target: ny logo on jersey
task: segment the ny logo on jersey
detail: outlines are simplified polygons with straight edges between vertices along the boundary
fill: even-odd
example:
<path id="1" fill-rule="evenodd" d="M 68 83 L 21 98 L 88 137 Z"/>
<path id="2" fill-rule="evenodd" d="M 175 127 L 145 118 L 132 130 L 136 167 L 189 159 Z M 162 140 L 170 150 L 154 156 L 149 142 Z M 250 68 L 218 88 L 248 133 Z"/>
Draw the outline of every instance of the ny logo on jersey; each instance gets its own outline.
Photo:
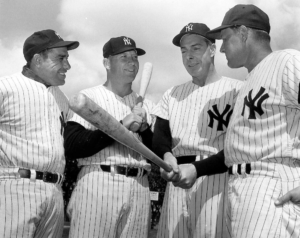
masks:
<path id="1" fill-rule="evenodd" d="M 190 24 L 186 26 L 186 32 L 191 31 L 193 27 L 193 26 L 194 25 Z"/>
<path id="2" fill-rule="evenodd" d="M 63 112 L 61 112 L 61 114 L 59 118 L 61 123 L 61 135 L 63 135 L 64 129 L 66 125 L 66 124 Z"/>
<path id="3" fill-rule="evenodd" d="M 210 109 L 208 112 L 209 118 L 210 116 L 210 121 L 208 125 L 209 127 L 213 128 L 214 122 L 214 120 L 217 120 L 218 122 L 217 131 L 224 131 L 223 128 L 223 124 L 226 128 L 228 126 L 231 115 L 233 111 L 234 110 L 230 110 L 231 107 L 228 103 L 226 106 L 224 110 L 221 115 L 217 107 L 217 104 L 216 104 L 212 106 L 213 112 Z M 227 114 L 225 121 L 224 119 L 223 119 L 226 114 Z"/>
<path id="4" fill-rule="evenodd" d="M 54 33 L 59 37 L 57 38 L 62 39 L 60 35 L 56 32 Z"/>
<path id="5" fill-rule="evenodd" d="M 261 87 L 259 91 L 254 98 L 253 100 L 252 97 L 252 91 L 253 89 L 249 91 L 248 95 L 248 99 L 247 96 L 244 98 L 244 104 L 242 112 L 242 114 L 240 115 L 244 116 L 245 108 L 246 106 L 249 107 L 249 115 L 248 119 L 256 119 L 255 111 L 256 112 L 260 115 L 260 116 L 264 114 L 264 112 L 262 109 L 262 103 L 269 97 L 268 93 L 265 93 L 264 95 L 265 89 L 266 88 Z M 257 102 L 257 106 L 255 106 L 256 100 Z"/>
<path id="6" fill-rule="evenodd" d="M 125 37 L 123 39 L 125 45 L 131 45 L 130 39 Z"/>

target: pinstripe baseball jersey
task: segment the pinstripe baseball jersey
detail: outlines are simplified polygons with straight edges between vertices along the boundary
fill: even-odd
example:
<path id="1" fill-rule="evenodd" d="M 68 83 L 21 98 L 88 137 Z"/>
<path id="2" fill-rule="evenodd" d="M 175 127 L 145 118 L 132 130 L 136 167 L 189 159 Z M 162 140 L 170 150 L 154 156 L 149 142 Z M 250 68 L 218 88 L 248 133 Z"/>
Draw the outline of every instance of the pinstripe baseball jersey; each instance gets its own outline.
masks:
<path id="1" fill-rule="evenodd" d="M 132 109 L 135 105 L 136 99 L 139 95 L 137 93 L 133 92 L 123 98 L 106 89 L 103 85 L 100 85 L 95 87 L 81 91 L 81 92 L 87 96 L 109 113 L 115 118 L 119 121 L 129 114 L 130 114 Z M 96 154 L 90 157 L 84 158 L 78 160 L 78 166 L 87 165 L 99 164 L 112 165 L 128 165 L 128 166 L 144 168 L 146 163 L 145 159 L 138 153 L 121 144 L 115 141 L 112 146 L 107 147 Z M 92 125 L 76 114 L 75 113 L 71 120 L 77 122 L 82 125 L 87 129 L 96 130 L 97 128 Z M 151 101 L 145 99 L 142 107 L 146 110 L 147 114 L 147 121 L 151 124 L 152 119 L 149 113 L 154 105 Z M 134 134 L 138 135 L 137 133 Z"/>
<path id="2" fill-rule="evenodd" d="M 300 158 L 300 139 L 299 141 L 300 129 L 299 123 L 300 117 L 300 99 L 299 95 L 300 79 L 300 52 L 293 50 L 284 50 L 271 53 L 254 68 L 248 75 L 243 86 L 240 91 L 227 132 L 225 144 L 225 154 L 227 167 L 233 164 L 261 160 L 274 161 L 278 158 Z"/>
<path id="3" fill-rule="evenodd" d="M 1 172 L 4 173 L 3 169 L 14 168 L 27 168 L 34 169 L 38 171 L 45 171 L 63 174 L 65 163 L 63 141 L 63 126 L 72 113 L 69 109 L 68 104 L 68 100 L 58 87 L 51 87 L 47 88 L 42 84 L 26 77 L 20 73 L 8 77 L 4 77 L 0 79 L 0 140 L 0 159 Z"/>
<path id="4" fill-rule="evenodd" d="M 112 145 L 108 146 L 94 155 L 86 158 L 82 158 L 78 160 L 78 164 L 82 167 L 78 177 L 77 184 L 72 194 L 68 208 L 68 213 L 71 219 L 70 233 L 70 237 L 74 238 L 89 237 L 105 237 L 109 238 L 118 237 L 148 237 L 148 233 L 150 228 L 150 194 L 149 190 L 148 177 L 140 175 L 133 177 L 103 171 L 100 165 L 110 165 L 110 169 L 114 169 L 114 165 L 126 167 L 135 167 L 149 170 L 150 166 L 142 156 L 116 141 Z M 138 94 L 134 92 L 122 98 L 109 90 L 102 85 L 81 91 L 119 121 L 132 112 Z M 147 113 L 147 122 L 151 125 L 152 119 L 149 113 L 153 107 L 153 103 L 145 99 L 143 106 Z M 81 124 L 87 129 L 96 130 L 96 128 L 83 119 L 76 115 L 71 120 Z"/>
<path id="5" fill-rule="evenodd" d="M 65 163 L 63 140 L 63 130 L 66 121 L 72 114 L 68 106 L 68 100 L 58 87 L 46 87 L 42 84 L 32 79 L 25 77 L 23 74 L 19 73 L 14 75 L 0 78 L 0 197 L 0 219 L 1 223 L 0 232 L 0 237 L 60 237 L 63 230 L 63 222 L 64 218 L 62 192 L 59 185 L 44 182 L 40 180 L 33 180 L 20 178 L 18 172 L 19 168 L 63 174 Z"/>
<path id="6" fill-rule="evenodd" d="M 300 144 L 299 140 L 300 132 L 299 120 L 300 100 L 299 92 L 300 82 L 300 52 L 293 50 L 284 50 L 271 53 L 260 62 L 247 76 L 244 84 L 240 91 L 227 132 L 225 142 L 225 162 L 228 166 L 233 165 L 233 175 L 229 180 L 229 200 L 228 213 L 229 223 L 232 229 L 232 237 L 242 238 L 251 237 L 300 237 L 300 213 L 299 205 L 289 202 L 280 207 L 275 207 L 274 202 L 284 194 L 299 186 L 300 168 L 299 160 L 300 150 Z M 247 174 L 245 171 L 246 162 L 250 170 Z M 238 172 L 237 166 L 240 166 L 240 172 Z"/>
<path id="7" fill-rule="evenodd" d="M 229 78 L 222 77 L 219 81 L 200 87 L 191 81 L 168 90 L 153 111 L 153 114 L 169 121 L 169 124 L 172 137 L 172 152 L 175 157 L 190 155 L 197 155 L 197 157 L 202 159 L 223 149 L 224 139 L 226 131 L 238 92 L 243 82 Z M 163 205 L 157 237 L 227 237 L 228 233 L 224 217 L 226 206 L 226 197 L 228 178 L 228 174 L 220 174 L 212 176 L 199 178 L 191 189 L 184 190 L 180 188 L 176 188 L 170 183 L 168 183 Z"/>

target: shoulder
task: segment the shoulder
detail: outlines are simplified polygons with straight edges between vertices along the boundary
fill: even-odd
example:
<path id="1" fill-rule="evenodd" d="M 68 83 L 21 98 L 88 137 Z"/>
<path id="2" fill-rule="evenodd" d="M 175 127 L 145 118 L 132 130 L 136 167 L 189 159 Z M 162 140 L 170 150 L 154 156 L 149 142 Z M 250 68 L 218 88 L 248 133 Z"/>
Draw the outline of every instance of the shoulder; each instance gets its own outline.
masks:
<path id="1" fill-rule="evenodd" d="M 240 89 L 244 82 L 245 81 L 240 80 L 227 77 L 222 76 L 221 80 L 219 80 L 222 85 L 222 83 L 224 84 L 224 88 L 228 87 L 230 89 Z"/>

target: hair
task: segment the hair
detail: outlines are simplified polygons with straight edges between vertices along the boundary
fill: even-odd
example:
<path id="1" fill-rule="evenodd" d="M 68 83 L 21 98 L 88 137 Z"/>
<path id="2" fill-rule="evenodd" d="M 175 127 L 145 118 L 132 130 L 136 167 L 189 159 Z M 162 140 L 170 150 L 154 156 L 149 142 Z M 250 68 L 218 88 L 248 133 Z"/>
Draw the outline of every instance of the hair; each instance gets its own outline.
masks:
<path id="1" fill-rule="evenodd" d="M 270 43 L 271 39 L 270 35 L 265 31 L 258 29 L 248 27 L 244 26 L 252 32 L 253 38 L 257 41 L 261 42 L 265 42 Z M 242 25 L 240 25 L 236 26 L 230 27 L 236 34 L 239 30 L 241 26 Z"/>

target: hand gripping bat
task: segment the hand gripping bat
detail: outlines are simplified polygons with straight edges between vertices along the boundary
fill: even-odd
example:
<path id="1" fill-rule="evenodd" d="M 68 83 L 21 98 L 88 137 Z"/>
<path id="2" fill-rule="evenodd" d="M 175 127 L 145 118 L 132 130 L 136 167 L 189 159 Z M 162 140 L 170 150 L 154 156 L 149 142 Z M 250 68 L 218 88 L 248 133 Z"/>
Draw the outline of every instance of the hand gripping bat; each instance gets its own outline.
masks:
<path id="1" fill-rule="evenodd" d="M 79 93 L 71 98 L 69 101 L 70 108 L 76 113 L 90 123 L 117 141 L 135 151 L 147 158 L 169 173 L 173 170 L 170 165 L 166 163 L 150 150 L 140 141 L 136 137 L 136 136 L 125 127 L 106 111 L 98 105 L 93 101 L 83 94 Z"/>

